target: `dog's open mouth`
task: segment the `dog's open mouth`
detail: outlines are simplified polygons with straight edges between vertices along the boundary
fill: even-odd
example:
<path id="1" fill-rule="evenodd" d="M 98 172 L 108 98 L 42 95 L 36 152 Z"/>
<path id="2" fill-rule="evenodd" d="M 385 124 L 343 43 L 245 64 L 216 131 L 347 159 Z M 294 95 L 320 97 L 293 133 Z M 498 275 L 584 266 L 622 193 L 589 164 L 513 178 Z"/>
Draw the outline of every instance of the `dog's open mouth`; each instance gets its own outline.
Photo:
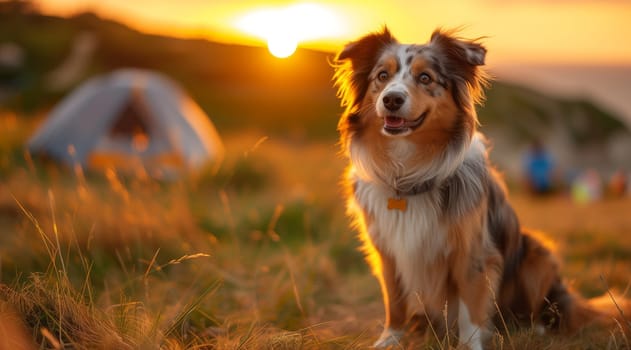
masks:
<path id="1" fill-rule="evenodd" d="M 412 131 L 418 128 L 424 121 L 428 113 L 427 110 L 416 119 L 412 120 L 407 120 L 403 118 L 394 116 L 386 116 L 384 119 L 384 124 L 383 128 L 385 132 L 392 135 L 396 135 L 401 134 L 407 131 Z"/>

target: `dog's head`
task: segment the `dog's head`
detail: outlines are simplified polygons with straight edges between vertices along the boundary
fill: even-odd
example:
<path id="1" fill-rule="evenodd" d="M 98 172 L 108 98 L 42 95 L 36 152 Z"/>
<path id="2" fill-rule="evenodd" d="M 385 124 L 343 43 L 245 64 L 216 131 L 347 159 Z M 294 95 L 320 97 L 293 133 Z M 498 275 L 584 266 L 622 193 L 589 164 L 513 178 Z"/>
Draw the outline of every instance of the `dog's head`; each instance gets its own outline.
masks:
<path id="1" fill-rule="evenodd" d="M 348 44 L 337 56 L 335 80 L 342 103 L 347 108 L 339 123 L 343 138 L 348 138 L 349 134 L 367 127 L 378 128 L 381 134 L 390 137 L 413 137 L 417 141 L 435 143 L 452 138 L 455 131 L 469 141 L 474 132 L 477 122 L 474 105 L 483 98 L 482 87 L 486 82 L 484 72 L 478 67 L 484 64 L 486 49 L 476 41 L 464 40 L 454 36 L 453 32 L 438 30 L 433 33 L 429 42 L 421 45 L 400 44 L 385 27 L 381 32 L 368 35 Z"/>

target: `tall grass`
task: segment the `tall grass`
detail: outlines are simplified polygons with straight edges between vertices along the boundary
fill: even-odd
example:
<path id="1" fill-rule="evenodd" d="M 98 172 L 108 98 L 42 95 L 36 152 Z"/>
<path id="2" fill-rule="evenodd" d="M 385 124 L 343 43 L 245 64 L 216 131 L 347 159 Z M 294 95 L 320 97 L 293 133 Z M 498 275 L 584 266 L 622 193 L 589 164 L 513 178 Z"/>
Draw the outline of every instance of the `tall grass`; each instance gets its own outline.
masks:
<path id="1" fill-rule="evenodd" d="M 13 247 L 2 254 L 10 264 L 4 264 L 3 271 L 14 270 L 12 286 L 2 285 L 0 296 L 16 309 L 32 332 L 36 342 L 54 348 L 143 348 L 160 344 L 183 345 L 185 323 L 192 311 L 220 285 L 218 280 L 197 281 L 198 285 L 169 286 L 179 289 L 177 298 L 158 294 L 165 286 L 154 290 L 154 275 L 165 275 L 174 266 L 189 263 L 193 260 L 209 257 L 208 253 L 185 254 L 161 263 L 165 256 L 176 255 L 185 249 L 169 244 L 178 234 L 176 230 L 185 225 L 181 217 L 174 220 L 168 216 L 161 218 L 166 221 L 167 229 L 158 230 L 154 223 L 146 223 L 141 217 L 148 214 L 138 210 L 139 206 L 128 197 L 117 203 L 118 193 L 111 199 L 116 206 L 114 218 L 100 216 L 97 211 L 105 209 L 104 205 L 91 202 L 93 198 L 83 189 L 79 199 L 74 197 L 74 193 L 62 193 L 65 201 L 80 201 L 81 206 L 72 207 L 72 216 L 60 221 L 55 193 L 63 190 L 48 190 L 49 214 L 38 219 L 15 195 L 11 196 L 15 205 L 29 224 L 25 230 L 15 233 L 22 235 Z M 157 247 L 150 261 L 145 258 L 153 245 L 164 245 L 168 253 L 160 255 L 161 249 Z M 90 230 L 76 230 L 86 224 L 78 219 L 89 216 L 94 219 Z M 98 226 L 105 227 L 105 234 L 112 232 L 114 236 L 100 237 Z M 135 211 L 134 217 L 126 217 L 125 212 Z M 151 204 L 145 209 L 156 210 Z M 41 213 L 45 208 L 34 208 Z M 189 235 L 183 234 L 181 238 L 186 239 Z M 31 252 L 38 252 L 30 257 Z"/>
<path id="2" fill-rule="evenodd" d="M 194 181 L 184 180 L 167 183 L 128 178 L 114 172 L 93 174 L 43 165 L 23 158 L 21 137 L 5 137 L 1 134 L 31 128 L 16 121 L 10 130 L 0 130 L 0 159 L 10 159 L 1 164 L 0 219 L 0 340 L 12 329 L 13 348 L 88 349 L 362 349 L 368 347 L 380 332 L 383 315 L 379 288 L 363 261 L 354 232 L 349 230 L 337 184 L 344 162 L 337 153 L 335 142 L 305 143 L 275 139 L 254 133 L 225 138 L 230 153 L 219 174 L 203 174 Z M 577 289 L 588 295 L 603 294 L 610 289 L 625 290 L 631 269 L 630 198 L 624 198 L 579 206 L 562 197 L 540 200 L 517 194 L 513 200 L 524 224 L 550 232 L 566 262 L 562 272 Z M 541 336 L 532 329 L 495 332 L 489 344 L 494 349 L 619 349 L 629 345 L 627 329 L 623 323 L 618 328 L 586 331 L 574 337 Z M 403 348 L 448 349 L 456 341 L 411 333 Z"/>

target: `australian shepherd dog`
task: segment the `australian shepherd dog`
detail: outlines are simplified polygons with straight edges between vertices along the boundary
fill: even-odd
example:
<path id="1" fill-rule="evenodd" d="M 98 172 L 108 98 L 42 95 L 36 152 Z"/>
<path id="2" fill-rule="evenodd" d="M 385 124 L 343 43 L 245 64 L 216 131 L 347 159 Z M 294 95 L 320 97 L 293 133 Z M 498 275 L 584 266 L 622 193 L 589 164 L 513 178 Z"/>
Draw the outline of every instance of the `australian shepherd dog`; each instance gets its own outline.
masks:
<path id="1" fill-rule="evenodd" d="M 512 323 L 535 327 L 542 332 L 548 329 L 571 332 L 594 321 L 605 321 L 615 316 L 615 309 L 606 312 L 571 292 L 560 277 L 558 262 L 550 247 L 534 233 L 521 228 L 515 213 L 507 200 L 503 182 L 489 162 L 486 141 L 476 130 L 478 123 L 475 107 L 482 99 L 487 79 L 481 67 L 485 61 L 486 50 L 478 40 L 464 40 L 447 31 L 436 30 L 427 44 L 417 45 L 400 44 L 385 27 L 381 32 L 370 34 L 346 45 L 335 59 L 335 82 L 345 110 L 339 121 L 342 147 L 350 162 L 344 181 L 347 192 L 347 207 L 357 226 L 370 264 L 381 285 L 385 309 L 384 329 L 374 347 L 387 347 L 399 343 L 413 319 L 422 321 L 447 335 L 456 331 L 460 343 L 472 349 L 482 349 L 490 325 L 501 317 L 502 324 Z"/>

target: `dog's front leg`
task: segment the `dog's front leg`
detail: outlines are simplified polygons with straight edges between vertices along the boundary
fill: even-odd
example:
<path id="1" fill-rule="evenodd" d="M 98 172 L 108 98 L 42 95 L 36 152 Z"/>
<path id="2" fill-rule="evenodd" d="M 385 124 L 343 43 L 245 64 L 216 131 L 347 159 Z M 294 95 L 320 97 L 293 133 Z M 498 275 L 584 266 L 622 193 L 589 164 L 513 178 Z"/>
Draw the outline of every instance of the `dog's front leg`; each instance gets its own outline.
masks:
<path id="1" fill-rule="evenodd" d="M 484 253 L 483 258 L 470 260 L 470 263 L 458 281 L 459 300 L 458 311 L 458 334 L 460 343 L 472 350 L 483 350 L 483 339 L 488 335 L 485 327 L 487 322 L 491 319 L 492 311 L 492 307 L 500 278 L 501 264 L 501 258 L 498 252 L 493 249 Z"/>
<path id="2" fill-rule="evenodd" d="M 396 271 L 396 264 L 393 258 L 386 254 L 380 252 L 381 266 L 381 273 L 379 279 L 383 296 L 385 311 L 385 322 L 384 329 L 380 337 L 374 344 L 374 348 L 383 348 L 399 344 L 405 332 L 406 312 L 406 300 L 400 280 L 397 276 Z"/>
<path id="3" fill-rule="evenodd" d="M 475 322 L 471 314 L 472 305 L 468 304 L 461 300 L 460 299 L 458 310 L 458 325 L 460 342 L 472 350 L 482 350 L 482 338 L 484 329 L 480 322 L 481 321 Z"/>

